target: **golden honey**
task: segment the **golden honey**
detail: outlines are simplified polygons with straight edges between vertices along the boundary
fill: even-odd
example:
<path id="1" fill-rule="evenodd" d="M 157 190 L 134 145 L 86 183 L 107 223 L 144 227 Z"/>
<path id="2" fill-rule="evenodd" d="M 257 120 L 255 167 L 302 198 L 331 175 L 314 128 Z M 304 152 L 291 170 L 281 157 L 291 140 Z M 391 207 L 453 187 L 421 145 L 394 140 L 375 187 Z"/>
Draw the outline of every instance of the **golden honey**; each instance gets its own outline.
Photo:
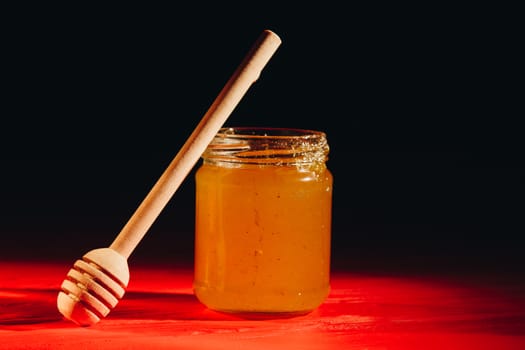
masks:
<path id="1" fill-rule="evenodd" d="M 202 156 L 203 161 L 196 173 L 196 217 L 194 282 L 193 286 L 196 297 L 210 309 L 226 312 L 252 314 L 300 314 L 309 312 L 318 307 L 327 297 L 330 287 L 330 276 L 332 175 L 326 166 L 328 146 L 324 133 L 310 130 L 255 128 L 222 128 Z"/>

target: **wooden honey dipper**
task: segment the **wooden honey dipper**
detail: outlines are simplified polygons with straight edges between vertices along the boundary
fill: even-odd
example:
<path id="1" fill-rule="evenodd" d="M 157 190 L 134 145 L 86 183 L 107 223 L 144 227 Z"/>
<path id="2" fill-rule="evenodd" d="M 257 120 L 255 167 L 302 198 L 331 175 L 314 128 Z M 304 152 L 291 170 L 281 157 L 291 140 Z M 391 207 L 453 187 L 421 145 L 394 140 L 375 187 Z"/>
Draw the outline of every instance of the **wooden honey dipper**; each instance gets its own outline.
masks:
<path id="1" fill-rule="evenodd" d="M 177 189 L 196 163 L 208 145 L 249 88 L 258 78 L 262 70 L 282 42 L 280 38 L 270 30 L 264 30 L 226 84 L 187 140 L 119 234 L 108 248 L 94 249 L 75 262 L 74 267 L 70 269 L 57 297 L 57 308 L 64 317 L 82 326 L 89 326 L 98 322 L 112 310 L 123 296 L 129 281 L 129 270 L 127 260 Z"/>

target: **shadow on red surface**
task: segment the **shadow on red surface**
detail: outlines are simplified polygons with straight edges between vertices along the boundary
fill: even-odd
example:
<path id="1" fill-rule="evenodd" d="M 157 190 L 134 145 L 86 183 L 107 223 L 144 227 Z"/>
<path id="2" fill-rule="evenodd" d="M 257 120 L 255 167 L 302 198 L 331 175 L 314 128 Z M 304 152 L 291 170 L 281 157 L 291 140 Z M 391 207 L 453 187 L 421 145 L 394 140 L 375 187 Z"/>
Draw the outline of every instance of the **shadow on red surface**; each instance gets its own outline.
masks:
<path id="1" fill-rule="evenodd" d="M 334 272 L 332 279 L 332 290 L 327 300 L 315 311 L 307 315 L 282 319 L 249 320 L 208 310 L 194 297 L 191 287 L 192 278 L 191 269 L 183 269 L 166 266 L 132 266 L 130 284 L 124 297 L 108 316 L 92 327 L 80 327 L 62 318 L 56 308 L 56 299 L 59 287 L 69 266 L 49 263 L 6 263 L 0 263 L 0 349 L 86 349 L 94 347 L 98 349 L 212 349 L 237 347 L 255 349 L 421 349 L 525 349 L 525 285 L 523 281 L 502 276 L 388 276 Z"/>

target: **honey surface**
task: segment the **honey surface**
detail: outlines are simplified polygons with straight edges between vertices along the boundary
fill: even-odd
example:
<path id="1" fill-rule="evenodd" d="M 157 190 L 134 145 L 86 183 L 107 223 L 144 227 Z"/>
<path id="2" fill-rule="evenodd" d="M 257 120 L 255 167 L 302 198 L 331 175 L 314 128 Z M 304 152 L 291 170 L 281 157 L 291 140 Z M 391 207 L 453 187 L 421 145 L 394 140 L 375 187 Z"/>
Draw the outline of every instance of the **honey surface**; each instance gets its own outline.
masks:
<path id="1" fill-rule="evenodd" d="M 332 175 L 326 168 L 300 171 L 294 166 L 243 166 L 239 168 L 228 168 L 205 164 L 197 171 L 195 265 L 194 291 L 197 297 L 210 308 L 226 311 L 253 312 L 305 312 L 316 308 L 325 298 L 329 292 L 331 203 L 332 193 Z"/>

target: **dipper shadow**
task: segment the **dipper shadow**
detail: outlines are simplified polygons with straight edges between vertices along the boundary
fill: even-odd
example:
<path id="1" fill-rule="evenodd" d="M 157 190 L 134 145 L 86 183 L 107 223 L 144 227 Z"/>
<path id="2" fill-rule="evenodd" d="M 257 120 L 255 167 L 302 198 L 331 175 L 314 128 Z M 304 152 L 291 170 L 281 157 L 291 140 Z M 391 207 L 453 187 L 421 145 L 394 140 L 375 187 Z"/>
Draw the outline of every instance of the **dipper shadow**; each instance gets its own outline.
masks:
<path id="1" fill-rule="evenodd" d="M 23 326 L 41 324 L 49 324 L 61 321 L 63 316 L 57 311 L 56 300 L 58 291 L 54 289 L 50 289 L 2 288 L 0 291 L 0 329 L 5 328 L 11 328 L 14 326 Z"/>

